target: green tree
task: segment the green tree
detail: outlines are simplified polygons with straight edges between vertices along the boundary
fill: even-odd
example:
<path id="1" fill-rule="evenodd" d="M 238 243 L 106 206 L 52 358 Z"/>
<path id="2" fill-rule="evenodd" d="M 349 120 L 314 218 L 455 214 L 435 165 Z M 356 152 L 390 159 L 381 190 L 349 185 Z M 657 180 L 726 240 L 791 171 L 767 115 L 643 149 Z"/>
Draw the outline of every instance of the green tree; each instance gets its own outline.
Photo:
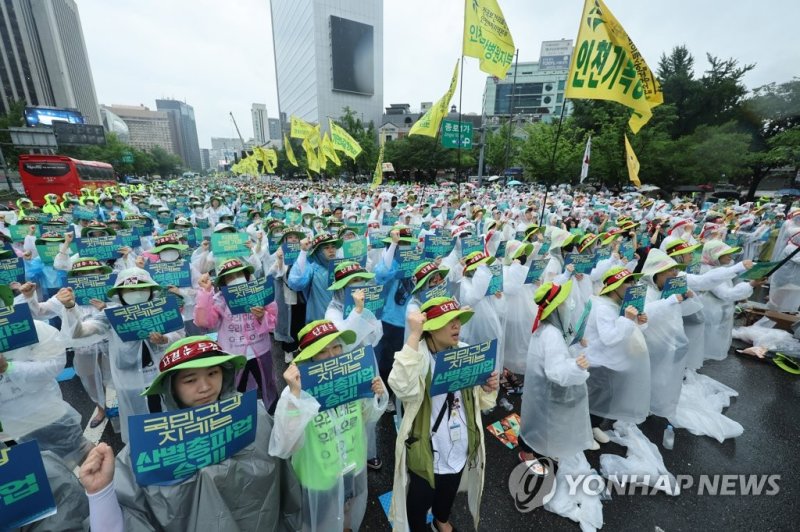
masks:
<path id="1" fill-rule="evenodd" d="M 522 165 L 526 179 L 546 184 L 565 183 L 574 181 L 580 172 L 583 149 L 582 141 L 583 133 L 569 121 L 562 123 L 560 135 L 557 122 L 548 124 L 541 122 L 528 125 L 525 129 L 527 137 L 520 147 L 519 161 Z M 556 136 L 559 140 L 556 146 Z"/>
<path id="2" fill-rule="evenodd" d="M 508 151 L 508 167 L 516 166 L 519 162 L 520 151 L 524 143 L 524 135 L 516 125 L 509 144 L 509 131 L 510 127 L 508 121 L 496 130 L 488 130 L 486 133 L 484 154 L 485 162 L 491 173 L 500 174 L 506 167 L 506 154 Z"/>
<path id="3" fill-rule="evenodd" d="M 367 175 L 371 175 L 376 165 L 378 155 L 377 132 L 373 121 L 365 122 L 349 107 L 344 107 L 342 116 L 335 122 L 346 130 L 361 147 L 363 151 L 359 155 L 354 161 L 340 152 L 339 154 L 342 164 L 341 168 L 348 171 L 354 175 L 360 174 Z"/>
<path id="4" fill-rule="evenodd" d="M 419 135 L 414 135 L 385 143 L 384 161 L 392 163 L 398 175 L 407 174 L 413 179 L 420 175 L 430 180 L 434 179 L 440 170 L 456 172 L 459 162 L 458 150 L 441 147 L 440 139 Z M 474 150 L 461 150 L 461 163 L 462 175 L 467 175 L 475 168 L 476 162 Z"/>
<path id="5" fill-rule="evenodd" d="M 10 102 L 8 112 L 0 116 L 0 130 L 4 130 L 10 127 L 21 127 L 25 125 L 24 112 L 26 104 L 23 100 Z M 10 134 L 4 131 L 0 131 L 0 140 L 4 145 L 2 149 L 8 169 L 15 169 L 17 165 L 17 159 L 19 152 L 10 145 L 11 141 Z"/>

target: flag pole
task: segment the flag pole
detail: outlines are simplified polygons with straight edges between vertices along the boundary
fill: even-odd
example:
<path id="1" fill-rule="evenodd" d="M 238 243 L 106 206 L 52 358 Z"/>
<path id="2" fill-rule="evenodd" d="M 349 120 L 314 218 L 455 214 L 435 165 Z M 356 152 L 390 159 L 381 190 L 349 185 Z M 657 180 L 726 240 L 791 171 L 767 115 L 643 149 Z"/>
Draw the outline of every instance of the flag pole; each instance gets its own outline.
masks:
<path id="1" fill-rule="evenodd" d="M 514 75 L 512 83 L 512 88 L 510 97 L 509 120 L 508 125 L 509 129 L 506 141 L 506 145 L 504 157 L 504 167 L 503 172 L 505 177 L 508 166 L 508 160 L 510 149 L 513 128 L 514 108 L 514 102 L 516 81 L 518 69 L 518 62 L 519 50 L 517 47 L 515 57 Z"/>
<path id="2" fill-rule="evenodd" d="M 551 159 L 551 175 L 555 177 L 555 159 L 563 121 L 564 113 L 568 100 L 564 99 L 562 106 L 554 143 Z M 547 197 L 549 190 L 549 186 L 546 186 L 544 199 L 543 200 L 540 216 L 539 225 L 543 226 L 544 215 Z"/>
<path id="3" fill-rule="evenodd" d="M 462 107 L 463 85 L 464 62 L 463 45 L 462 46 L 462 54 L 460 64 L 459 96 L 458 114 L 459 113 L 458 125 L 457 168 L 456 179 L 458 190 L 458 195 L 459 203 L 461 200 L 461 169 L 462 137 Z"/>

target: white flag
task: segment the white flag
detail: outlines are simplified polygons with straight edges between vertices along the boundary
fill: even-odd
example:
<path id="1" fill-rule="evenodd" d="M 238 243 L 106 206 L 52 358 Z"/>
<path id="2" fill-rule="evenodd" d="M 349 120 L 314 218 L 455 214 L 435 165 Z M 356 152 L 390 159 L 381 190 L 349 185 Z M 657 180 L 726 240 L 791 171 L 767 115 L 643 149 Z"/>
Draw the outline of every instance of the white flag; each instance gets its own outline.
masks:
<path id="1" fill-rule="evenodd" d="M 586 144 L 585 151 L 583 158 L 582 167 L 580 177 L 581 184 L 588 175 L 589 171 L 590 158 L 591 150 L 591 135 L 589 137 Z"/>

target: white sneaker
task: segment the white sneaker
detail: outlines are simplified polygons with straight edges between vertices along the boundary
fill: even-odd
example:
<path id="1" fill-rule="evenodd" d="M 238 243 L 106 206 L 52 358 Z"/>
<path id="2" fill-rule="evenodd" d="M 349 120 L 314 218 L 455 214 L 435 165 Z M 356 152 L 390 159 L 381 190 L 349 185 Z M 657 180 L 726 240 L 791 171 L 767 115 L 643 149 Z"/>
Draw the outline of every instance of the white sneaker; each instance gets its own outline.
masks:
<path id="1" fill-rule="evenodd" d="M 596 441 L 601 444 L 609 443 L 610 439 L 599 427 L 594 427 L 592 430 L 593 436 Z"/>
<path id="2" fill-rule="evenodd" d="M 593 438 L 591 445 L 590 450 L 595 451 L 600 449 L 600 444 L 594 439 Z"/>

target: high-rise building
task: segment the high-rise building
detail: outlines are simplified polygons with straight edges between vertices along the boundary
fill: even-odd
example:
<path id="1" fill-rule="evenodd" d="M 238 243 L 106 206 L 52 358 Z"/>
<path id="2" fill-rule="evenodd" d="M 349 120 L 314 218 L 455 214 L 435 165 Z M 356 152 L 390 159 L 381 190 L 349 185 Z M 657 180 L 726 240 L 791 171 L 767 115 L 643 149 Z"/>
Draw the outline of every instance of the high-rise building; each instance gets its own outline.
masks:
<path id="1" fill-rule="evenodd" d="M 496 124 L 513 114 L 516 120 L 530 122 L 559 120 L 565 100 L 564 96 L 565 86 L 569 71 L 570 56 L 572 52 L 572 40 L 563 39 L 559 41 L 543 41 L 539 62 L 521 62 L 517 65 L 512 65 L 505 78 L 487 77 L 485 88 L 485 112 L 490 124 Z M 565 116 L 570 115 L 572 108 L 571 103 L 567 102 L 564 112 Z"/>
<path id="2" fill-rule="evenodd" d="M 210 154 L 210 149 L 206 148 L 201 148 L 201 162 L 203 171 L 207 171 L 211 169 Z"/>
<path id="3" fill-rule="evenodd" d="M 265 144 L 270 139 L 269 130 L 269 121 L 266 104 L 253 103 L 251 109 L 254 139 L 256 144 L 261 145 Z"/>
<path id="4" fill-rule="evenodd" d="M 271 140 L 272 144 L 278 147 L 282 147 L 283 143 L 283 138 L 281 125 L 281 121 L 276 118 L 269 118 L 268 121 L 269 139 Z"/>
<path id="5" fill-rule="evenodd" d="M 123 121 L 127 127 L 129 136 L 129 144 L 141 150 L 149 150 L 157 146 L 172 154 L 178 155 L 178 150 L 172 132 L 169 114 L 163 111 L 153 111 L 144 106 L 111 105 L 101 107 Z"/>
<path id="6" fill-rule="evenodd" d="M 380 124 L 383 102 L 383 0 L 270 0 L 272 28 L 280 116 L 294 115 L 307 121 L 321 123 L 327 130 L 327 119 L 342 117 L 344 107 L 348 107 L 366 122 L 373 121 L 377 129 Z"/>
<path id="7" fill-rule="evenodd" d="M 179 155 L 183 160 L 187 167 L 194 171 L 201 171 L 202 167 L 199 144 L 193 107 L 184 102 L 168 99 L 156 99 L 156 108 L 168 114 Z"/>
<path id="8" fill-rule="evenodd" d="M 11 102 L 21 100 L 32 106 L 52 106 L 78 109 L 89 124 L 101 124 L 92 75 L 76 2 L 72 0 L 5 0 L 0 7 L 0 110 L 7 111 Z"/>

